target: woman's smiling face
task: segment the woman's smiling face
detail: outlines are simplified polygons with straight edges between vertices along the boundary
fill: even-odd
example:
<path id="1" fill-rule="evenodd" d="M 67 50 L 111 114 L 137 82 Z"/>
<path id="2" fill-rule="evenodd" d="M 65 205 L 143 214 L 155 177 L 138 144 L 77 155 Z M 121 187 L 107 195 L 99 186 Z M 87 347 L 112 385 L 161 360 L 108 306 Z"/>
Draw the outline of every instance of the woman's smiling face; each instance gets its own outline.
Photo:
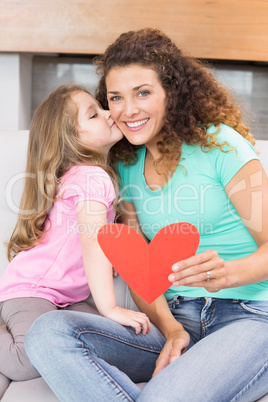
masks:
<path id="1" fill-rule="evenodd" d="M 129 142 L 135 145 L 149 145 L 157 140 L 161 139 L 161 132 L 164 122 L 164 118 L 166 107 L 166 94 L 162 86 L 157 74 L 153 69 L 144 67 L 137 64 L 132 64 L 126 67 L 118 67 L 111 69 L 106 78 L 107 96 L 109 107 L 112 117 Z"/>

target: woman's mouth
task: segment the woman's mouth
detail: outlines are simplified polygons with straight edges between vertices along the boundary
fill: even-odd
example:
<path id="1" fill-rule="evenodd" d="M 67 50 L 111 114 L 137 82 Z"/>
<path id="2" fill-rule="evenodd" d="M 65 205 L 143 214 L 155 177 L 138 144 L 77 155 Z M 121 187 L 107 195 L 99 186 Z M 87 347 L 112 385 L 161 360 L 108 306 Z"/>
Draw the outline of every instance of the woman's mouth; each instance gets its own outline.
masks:
<path id="1" fill-rule="evenodd" d="M 129 122 L 131 121 L 127 122 L 124 122 L 124 123 L 128 128 L 135 129 L 139 128 L 145 125 L 149 120 L 149 118 L 146 118 L 146 119 L 135 121 Z"/>

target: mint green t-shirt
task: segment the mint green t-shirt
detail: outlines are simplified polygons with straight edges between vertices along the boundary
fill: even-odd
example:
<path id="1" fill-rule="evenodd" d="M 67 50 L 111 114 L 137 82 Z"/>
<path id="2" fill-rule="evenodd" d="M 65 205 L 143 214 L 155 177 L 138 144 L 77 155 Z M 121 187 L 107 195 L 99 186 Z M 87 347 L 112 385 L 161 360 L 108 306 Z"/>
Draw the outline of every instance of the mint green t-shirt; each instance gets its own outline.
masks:
<path id="1" fill-rule="evenodd" d="M 229 126 L 221 125 L 221 129 L 217 136 L 218 143 L 228 142 L 223 149 L 229 152 L 222 152 L 219 147 L 214 147 L 208 152 L 203 152 L 200 146 L 183 144 L 180 162 L 172 177 L 163 188 L 153 191 L 147 186 L 144 175 L 144 165 L 146 150 L 145 145 L 137 151 L 138 161 L 134 166 L 124 166 L 123 162 L 118 162 L 117 169 L 121 182 L 121 195 L 124 200 L 134 204 L 141 228 L 147 238 L 151 240 L 160 229 L 167 225 L 177 222 L 188 222 L 196 226 L 200 233 L 200 243 L 197 254 L 207 250 L 216 250 L 221 258 L 226 261 L 239 259 L 248 256 L 256 250 L 257 246 L 253 238 L 243 223 L 226 194 L 224 188 L 241 167 L 249 161 L 258 158 L 251 144 Z M 182 286 L 178 287 L 172 286 L 164 293 L 168 301 L 177 295 L 191 297 L 203 297 L 207 296 L 221 298 L 256 300 L 268 300 L 268 281 L 260 283 L 222 290 L 215 293 L 209 293 L 203 288 Z M 215 132 L 216 128 L 212 126 L 207 132 Z"/>

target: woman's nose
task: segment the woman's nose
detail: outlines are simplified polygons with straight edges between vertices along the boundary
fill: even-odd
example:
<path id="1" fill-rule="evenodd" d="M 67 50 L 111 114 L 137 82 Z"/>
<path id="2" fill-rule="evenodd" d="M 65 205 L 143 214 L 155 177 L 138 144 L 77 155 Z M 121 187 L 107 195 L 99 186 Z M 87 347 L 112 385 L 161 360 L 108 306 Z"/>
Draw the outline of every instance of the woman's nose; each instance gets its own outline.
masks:
<path id="1" fill-rule="evenodd" d="M 137 106 L 136 102 L 134 102 L 131 100 L 130 100 L 125 103 L 125 109 L 124 111 L 126 116 L 131 117 L 139 112 L 139 110 Z"/>

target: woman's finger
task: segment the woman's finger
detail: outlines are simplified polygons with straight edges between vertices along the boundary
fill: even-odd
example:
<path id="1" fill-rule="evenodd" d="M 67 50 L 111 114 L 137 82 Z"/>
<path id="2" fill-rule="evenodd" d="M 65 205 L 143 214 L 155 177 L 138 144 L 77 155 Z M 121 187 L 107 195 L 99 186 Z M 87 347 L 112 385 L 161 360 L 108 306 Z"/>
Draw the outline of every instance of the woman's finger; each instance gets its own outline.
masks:
<path id="1" fill-rule="evenodd" d="M 171 268 L 173 272 L 177 272 L 182 271 L 192 266 L 200 265 L 208 261 L 218 258 L 218 253 L 214 250 L 207 250 L 202 253 L 198 254 L 181 261 L 174 264 Z"/>
<path id="2" fill-rule="evenodd" d="M 217 279 L 225 275 L 224 264 L 224 260 L 219 258 L 217 261 L 210 261 L 201 265 L 194 266 L 180 272 L 174 273 L 169 275 L 168 279 L 172 282 L 174 286 L 180 286 L 182 285 L 187 286 L 195 282 L 202 282 L 207 281 L 213 279 Z"/>

